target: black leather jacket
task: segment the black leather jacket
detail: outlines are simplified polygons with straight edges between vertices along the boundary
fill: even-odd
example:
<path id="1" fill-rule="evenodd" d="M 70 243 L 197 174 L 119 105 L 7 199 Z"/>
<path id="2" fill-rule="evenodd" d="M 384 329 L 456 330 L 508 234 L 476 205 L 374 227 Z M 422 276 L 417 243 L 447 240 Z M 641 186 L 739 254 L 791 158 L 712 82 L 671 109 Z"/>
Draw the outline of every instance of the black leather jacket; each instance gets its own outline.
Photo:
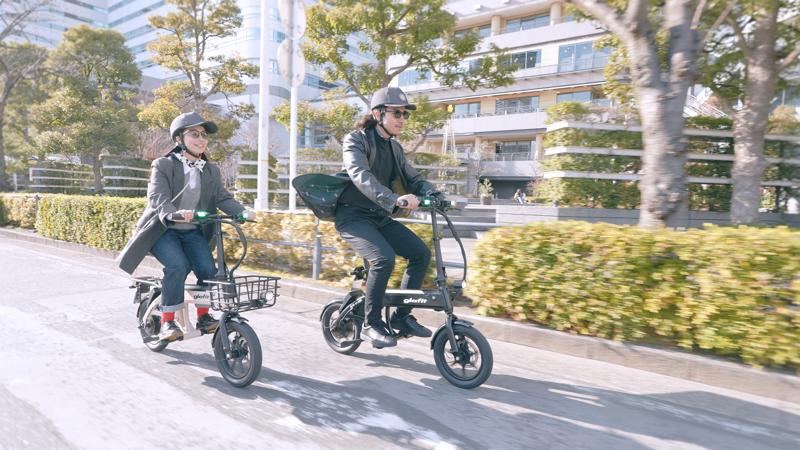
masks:
<path id="1" fill-rule="evenodd" d="M 370 169 L 376 150 L 375 136 L 377 132 L 373 127 L 368 129 L 355 131 L 345 137 L 343 143 L 343 167 L 356 187 L 369 199 L 391 214 L 394 210 L 397 199 L 405 193 L 399 193 L 380 183 L 372 173 Z M 401 145 L 392 138 L 390 144 L 401 183 L 406 192 L 418 195 L 423 195 L 435 189 L 406 159 Z"/>

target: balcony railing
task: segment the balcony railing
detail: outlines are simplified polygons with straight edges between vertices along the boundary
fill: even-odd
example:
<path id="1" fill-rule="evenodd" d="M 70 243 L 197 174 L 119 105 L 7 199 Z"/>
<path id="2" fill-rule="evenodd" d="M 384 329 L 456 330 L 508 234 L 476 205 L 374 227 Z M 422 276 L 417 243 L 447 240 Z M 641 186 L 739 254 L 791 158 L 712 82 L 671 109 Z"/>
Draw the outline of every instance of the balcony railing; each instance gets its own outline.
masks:
<path id="1" fill-rule="evenodd" d="M 452 117 L 453 119 L 466 118 L 487 117 L 529 113 L 540 112 L 545 111 L 537 107 L 529 107 L 519 107 L 514 110 L 510 110 L 506 109 L 501 111 L 489 112 L 483 112 L 475 114 L 454 114 Z"/>
<path id="2" fill-rule="evenodd" d="M 602 54 L 592 55 L 592 58 L 582 58 L 578 59 L 570 58 L 559 62 L 558 67 L 558 73 L 589 70 L 602 68 L 606 66 L 608 61 L 608 55 Z"/>
<path id="3" fill-rule="evenodd" d="M 482 158 L 487 161 L 529 161 L 534 159 L 530 151 L 525 152 L 518 152 L 500 153 L 496 153 L 493 155 L 488 155 Z"/>

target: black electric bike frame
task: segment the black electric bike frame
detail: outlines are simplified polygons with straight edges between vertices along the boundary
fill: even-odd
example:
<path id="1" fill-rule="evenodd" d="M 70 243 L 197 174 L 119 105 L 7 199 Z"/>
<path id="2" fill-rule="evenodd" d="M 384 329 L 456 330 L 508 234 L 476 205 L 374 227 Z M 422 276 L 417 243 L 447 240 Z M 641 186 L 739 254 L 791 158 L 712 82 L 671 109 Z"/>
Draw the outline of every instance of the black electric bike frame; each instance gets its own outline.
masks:
<path id="1" fill-rule="evenodd" d="M 447 332 L 451 345 L 451 349 L 459 349 L 452 326 L 457 324 L 471 328 L 472 323 L 458 318 L 454 313 L 453 302 L 461 296 L 467 274 L 467 259 L 463 244 L 446 212 L 452 206 L 451 202 L 434 197 L 421 197 L 420 209 L 430 211 L 430 221 L 433 233 L 433 243 L 436 273 L 436 289 L 387 289 L 383 301 L 385 321 L 388 325 L 392 307 L 405 307 L 429 309 L 446 312 L 446 321 L 431 337 L 431 349 L 439 333 Z M 444 266 L 441 249 L 440 225 L 437 219 L 438 214 L 443 217 L 459 246 L 464 263 L 462 280 L 451 287 L 447 284 L 446 270 Z M 363 322 L 365 294 L 361 289 L 354 289 L 346 295 L 339 310 L 339 317 L 331 324 L 331 328 L 337 327 L 342 319 L 349 316 L 351 312 Z M 368 275 L 368 265 L 365 260 L 366 267 L 357 267 L 350 273 L 358 280 L 365 280 Z M 401 337 L 390 326 L 386 326 L 392 336 Z M 356 341 L 343 341 L 341 345 L 349 345 Z"/>

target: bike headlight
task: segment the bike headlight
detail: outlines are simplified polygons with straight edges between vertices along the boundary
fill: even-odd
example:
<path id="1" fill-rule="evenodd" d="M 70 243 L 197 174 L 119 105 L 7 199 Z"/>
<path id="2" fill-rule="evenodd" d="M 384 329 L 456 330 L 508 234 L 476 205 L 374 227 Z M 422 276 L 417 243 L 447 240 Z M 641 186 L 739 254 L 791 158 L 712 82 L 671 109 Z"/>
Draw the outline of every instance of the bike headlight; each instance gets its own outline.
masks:
<path id="1" fill-rule="evenodd" d="M 207 217 L 208 216 L 208 212 L 204 211 L 195 211 L 195 217 L 199 219 L 202 219 Z"/>

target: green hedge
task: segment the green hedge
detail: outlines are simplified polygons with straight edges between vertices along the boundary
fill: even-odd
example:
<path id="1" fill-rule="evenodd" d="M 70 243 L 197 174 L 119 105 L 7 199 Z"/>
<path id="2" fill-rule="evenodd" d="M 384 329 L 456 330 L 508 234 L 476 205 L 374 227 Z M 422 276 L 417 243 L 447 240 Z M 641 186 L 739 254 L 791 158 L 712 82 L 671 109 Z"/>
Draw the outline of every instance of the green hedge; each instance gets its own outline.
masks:
<path id="1" fill-rule="evenodd" d="M 24 228 L 33 228 L 36 220 L 37 194 L 18 194 L 2 193 L 0 196 L 0 226 L 11 225 Z M 45 196 L 40 194 L 39 197 Z"/>
<path id="2" fill-rule="evenodd" d="M 59 194 L 42 195 L 39 203 L 37 215 L 35 194 L 1 194 L 0 199 L 0 225 L 12 225 L 36 229 L 42 235 L 50 238 L 112 250 L 121 250 L 132 234 L 136 223 L 146 204 L 146 200 L 104 196 L 74 196 Z M 311 249 L 281 245 L 267 245 L 256 241 L 278 242 L 313 243 L 315 228 L 315 217 L 309 214 L 292 214 L 280 212 L 258 212 L 258 222 L 243 225 L 246 235 L 251 240 L 246 263 L 255 267 L 307 276 L 311 274 Z M 350 279 L 348 272 L 354 267 L 361 264 L 361 260 L 339 236 L 331 222 L 321 222 L 321 240 L 323 246 L 337 248 L 332 252 L 323 252 L 322 279 L 345 282 Z M 421 224 L 408 224 L 425 242 L 431 242 L 432 233 L 429 226 Z M 240 255 L 241 245 L 234 239 L 228 239 L 225 244 L 228 259 Z M 397 269 L 390 280 L 390 286 L 399 286 L 405 264 L 398 260 Z M 432 282 L 435 272 L 432 265 L 427 281 Z"/>
<path id="3" fill-rule="evenodd" d="M 485 314 L 535 322 L 560 330 L 618 340 L 668 343 L 687 349 L 699 349 L 737 358 L 756 366 L 781 366 L 800 370 L 800 233 L 786 228 L 730 228 L 710 227 L 682 232 L 663 230 L 654 232 L 632 227 L 576 222 L 557 222 L 496 229 L 486 235 L 475 249 L 469 294 Z"/>
<path id="4" fill-rule="evenodd" d="M 41 235 L 55 239 L 78 243 L 104 249 L 119 250 L 124 246 L 132 233 L 134 227 L 146 204 L 146 200 L 142 198 L 130 198 L 99 196 L 79 196 L 57 194 L 44 197 L 40 200 L 36 223 L 36 229 Z"/>

